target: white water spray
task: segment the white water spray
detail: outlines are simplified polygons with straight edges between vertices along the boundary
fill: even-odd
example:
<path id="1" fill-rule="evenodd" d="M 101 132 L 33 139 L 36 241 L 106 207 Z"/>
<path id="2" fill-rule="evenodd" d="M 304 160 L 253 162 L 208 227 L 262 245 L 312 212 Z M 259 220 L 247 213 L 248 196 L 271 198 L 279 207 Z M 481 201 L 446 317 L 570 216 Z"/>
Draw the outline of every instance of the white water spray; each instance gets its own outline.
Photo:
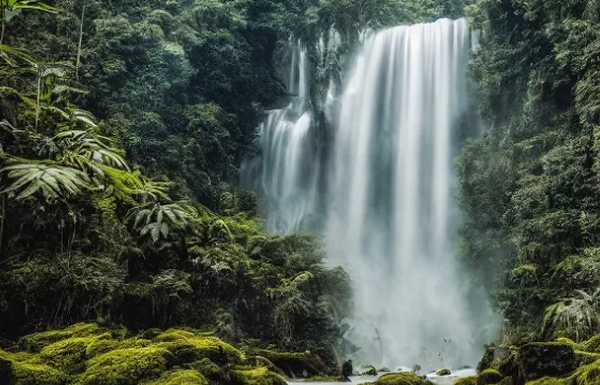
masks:
<path id="1" fill-rule="evenodd" d="M 339 127 L 335 137 L 334 163 L 332 168 L 333 184 L 327 227 L 328 253 L 333 263 L 343 265 L 352 276 L 355 293 L 355 306 L 348 337 L 361 348 L 362 357 L 389 367 L 418 364 L 430 369 L 476 363 L 481 346 L 473 347 L 475 326 L 466 305 L 466 287 L 459 277 L 453 240 L 456 224 L 453 202 L 454 182 L 452 159 L 458 149 L 453 134 L 459 118 L 466 110 L 466 63 L 469 46 L 469 28 L 465 20 L 452 21 L 444 19 L 434 23 L 392 28 L 377 33 L 368 38 L 354 68 L 343 98 Z"/>

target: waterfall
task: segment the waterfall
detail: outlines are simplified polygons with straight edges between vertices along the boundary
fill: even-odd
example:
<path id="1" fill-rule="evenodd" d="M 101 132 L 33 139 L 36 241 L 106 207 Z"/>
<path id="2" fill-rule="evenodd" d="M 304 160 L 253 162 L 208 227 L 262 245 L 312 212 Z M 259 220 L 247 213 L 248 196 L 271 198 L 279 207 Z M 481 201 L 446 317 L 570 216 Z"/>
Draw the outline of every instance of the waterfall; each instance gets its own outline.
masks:
<path id="1" fill-rule="evenodd" d="M 353 314 L 347 320 L 350 327 L 344 336 L 360 349 L 357 355 L 364 362 L 396 369 L 398 365 L 419 365 L 424 368 L 457 367 L 477 363 L 486 336 L 478 337 L 485 323 L 482 316 L 472 316 L 472 310 L 484 315 L 489 308 L 483 299 L 469 304 L 467 282 L 461 279 L 454 240 L 459 216 L 454 206 L 455 178 L 452 161 L 459 151 L 459 120 L 468 110 L 467 100 L 466 71 L 469 48 L 478 49 L 478 33 L 471 34 L 466 21 L 442 19 L 434 23 L 403 26 L 363 34 L 364 42 L 346 82 L 341 99 L 336 96 L 336 88 L 332 80 L 323 104 L 325 115 L 332 128 L 333 141 L 326 167 L 318 148 L 310 102 L 306 51 L 300 43 L 294 47 L 291 62 L 289 92 L 295 96 L 286 108 L 271 111 L 259 128 L 261 156 L 255 160 L 256 174 L 245 170 L 243 174 L 258 182 L 268 201 L 268 226 L 271 231 L 285 234 L 301 230 L 312 230 L 310 218 L 317 215 L 327 243 L 328 263 L 345 267 L 352 279 L 354 291 Z M 323 62 L 327 62 L 324 39 L 316 46 Z M 320 172 L 326 172 L 326 186 L 319 188 Z M 329 39 L 336 50 L 339 38 L 333 32 Z"/>
<path id="2" fill-rule="evenodd" d="M 288 90 L 293 99 L 285 108 L 267 111 L 267 117 L 259 127 L 259 144 L 262 154 L 244 165 L 242 172 L 243 184 L 263 191 L 267 198 L 268 209 L 267 224 L 268 230 L 275 233 L 288 234 L 303 228 L 315 213 L 320 165 L 313 129 L 313 119 L 309 106 L 309 93 L 307 51 L 300 42 L 293 46 Z"/>
<path id="3" fill-rule="evenodd" d="M 466 69 L 470 32 L 466 21 L 442 19 L 434 23 L 395 27 L 375 33 L 368 37 L 357 59 L 341 102 L 341 113 L 335 139 L 330 179 L 332 183 L 326 234 L 329 257 L 332 263 L 344 266 L 352 277 L 354 288 L 354 313 L 347 337 L 361 348 L 362 356 L 375 364 L 392 365 L 418 365 L 432 369 L 444 366 L 458 366 L 477 362 L 480 346 L 473 350 L 476 329 L 468 308 L 465 283 L 459 277 L 454 239 L 457 221 L 453 200 L 454 186 L 453 159 L 459 149 L 454 134 L 459 117 L 466 111 Z"/>

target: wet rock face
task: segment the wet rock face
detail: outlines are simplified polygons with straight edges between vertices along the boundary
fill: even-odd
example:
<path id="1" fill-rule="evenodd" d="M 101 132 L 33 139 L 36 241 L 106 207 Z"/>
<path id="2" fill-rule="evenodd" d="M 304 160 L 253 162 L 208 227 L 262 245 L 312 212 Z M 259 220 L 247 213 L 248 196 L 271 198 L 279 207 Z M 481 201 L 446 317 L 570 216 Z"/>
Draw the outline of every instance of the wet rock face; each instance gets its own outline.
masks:
<path id="1" fill-rule="evenodd" d="M 570 373 L 577 368 L 577 360 L 573 348 L 567 345 L 552 343 L 531 343 L 520 347 L 518 355 L 518 360 L 521 383 L 541 378 L 547 376 L 558 376 Z"/>

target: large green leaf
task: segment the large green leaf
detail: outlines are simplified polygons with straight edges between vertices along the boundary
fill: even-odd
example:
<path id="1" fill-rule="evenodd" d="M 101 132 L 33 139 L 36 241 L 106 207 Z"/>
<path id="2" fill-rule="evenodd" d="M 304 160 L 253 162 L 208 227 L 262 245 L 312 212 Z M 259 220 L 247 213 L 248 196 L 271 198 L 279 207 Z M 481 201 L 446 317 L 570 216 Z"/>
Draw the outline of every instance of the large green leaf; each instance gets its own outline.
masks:
<path id="1" fill-rule="evenodd" d="M 78 195 L 84 190 L 90 188 L 89 180 L 86 174 L 79 170 L 56 164 L 32 162 L 13 164 L 0 170 L 0 173 L 5 173 L 11 183 L 3 192 L 13 197 L 18 200 L 24 199 L 38 193 L 49 200 L 63 199 L 69 196 Z"/>

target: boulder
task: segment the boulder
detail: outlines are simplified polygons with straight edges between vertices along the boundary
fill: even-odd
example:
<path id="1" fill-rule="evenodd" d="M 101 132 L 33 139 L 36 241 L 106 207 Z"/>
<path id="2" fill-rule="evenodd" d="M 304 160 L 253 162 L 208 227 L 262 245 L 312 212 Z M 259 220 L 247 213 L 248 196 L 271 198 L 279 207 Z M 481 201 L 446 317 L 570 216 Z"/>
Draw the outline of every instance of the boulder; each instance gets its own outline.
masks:
<path id="1" fill-rule="evenodd" d="M 519 375 L 518 383 L 525 383 L 532 380 L 536 380 L 546 376 L 553 377 L 569 374 L 577 368 L 577 361 L 574 350 L 571 346 L 558 343 L 530 343 L 521 347 L 518 352 L 517 359 Z"/>
<path id="2" fill-rule="evenodd" d="M 446 368 L 442 368 L 435 372 L 437 373 L 434 373 L 438 376 L 448 376 L 452 374 L 450 370 Z"/>
<path id="3" fill-rule="evenodd" d="M 394 373 L 386 374 L 380 377 L 377 381 L 372 384 L 376 385 L 435 385 L 430 381 L 418 376 L 415 374 L 407 372 L 400 373 Z"/>
<path id="4" fill-rule="evenodd" d="M 477 376 L 477 385 L 489 385 L 498 384 L 503 378 L 503 377 L 499 371 L 492 369 L 487 369 L 483 371 Z"/>

